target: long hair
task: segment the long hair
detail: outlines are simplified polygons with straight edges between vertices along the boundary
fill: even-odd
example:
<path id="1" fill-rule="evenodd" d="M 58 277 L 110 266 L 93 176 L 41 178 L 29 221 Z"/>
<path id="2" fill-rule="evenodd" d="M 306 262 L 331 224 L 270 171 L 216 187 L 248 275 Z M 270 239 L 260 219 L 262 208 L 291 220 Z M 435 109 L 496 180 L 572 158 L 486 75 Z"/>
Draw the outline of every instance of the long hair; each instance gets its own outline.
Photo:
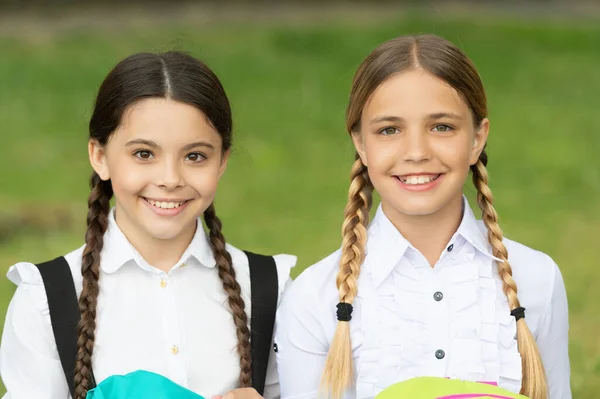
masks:
<path id="1" fill-rule="evenodd" d="M 224 89 L 216 75 L 201 61 L 183 52 L 173 51 L 159 54 L 140 53 L 129 56 L 116 65 L 101 84 L 89 126 L 89 138 L 104 146 L 122 121 L 124 114 L 131 105 L 145 98 L 167 98 L 193 106 L 202 111 L 221 136 L 223 153 L 230 149 L 232 140 L 232 120 L 230 104 Z M 96 325 L 96 312 L 100 279 L 100 256 L 103 246 L 103 237 L 107 227 L 110 203 L 113 193 L 111 182 L 103 180 L 94 172 L 90 180 L 91 188 L 88 203 L 87 230 L 85 236 L 85 247 L 82 258 L 83 289 L 79 299 L 80 321 L 78 328 L 78 348 L 75 371 L 75 399 L 84 399 L 91 385 L 92 365 Z M 204 213 L 205 222 L 209 230 L 209 238 L 218 268 L 218 273 L 226 293 L 236 329 L 238 342 L 237 349 L 240 356 L 240 387 L 251 386 L 250 332 L 247 325 L 248 319 L 230 255 L 226 249 L 220 221 L 216 214 L 213 203 Z"/>
<path id="2" fill-rule="evenodd" d="M 443 80 L 456 90 L 472 112 L 474 125 L 479 126 L 487 114 L 487 101 L 482 81 L 475 67 L 469 58 L 453 44 L 435 35 L 401 36 L 381 44 L 363 61 L 354 77 L 346 117 L 347 130 L 350 134 L 359 132 L 362 113 L 366 103 L 376 89 L 389 78 L 402 71 L 420 68 Z M 344 216 L 342 254 L 337 279 L 340 303 L 352 303 L 357 291 L 356 283 L 365 254 L 366 231 L 373 187 L 369 179 L 366 167 L 357 156 L 352 168 L 350 190 Z M 511 311 L 520 307 L 516 287 L 498 219 L 497 213 L 493 206 L 493 196 L 488 184 L 487 162 L 488 158 L 484 148 L 477 162 L 471 168 L 474 186 L 477 190 L 478 204 L 482 212 L 482 217 L 488 231 L 488 238 L 495 256 L 502 260 L 497 265 Z M 348 321 L 339 321 L 328 355 L 322 379 L 322 386 L 335 398 L 340 398 L 352 381 L 352 359 Z M 523 317 L 517 321 L 517 334 L 518 346 L 523 365 L 523 379 L 521 393 L 533 399 L 547 399 L 547 381 L 537 345 Z"/>

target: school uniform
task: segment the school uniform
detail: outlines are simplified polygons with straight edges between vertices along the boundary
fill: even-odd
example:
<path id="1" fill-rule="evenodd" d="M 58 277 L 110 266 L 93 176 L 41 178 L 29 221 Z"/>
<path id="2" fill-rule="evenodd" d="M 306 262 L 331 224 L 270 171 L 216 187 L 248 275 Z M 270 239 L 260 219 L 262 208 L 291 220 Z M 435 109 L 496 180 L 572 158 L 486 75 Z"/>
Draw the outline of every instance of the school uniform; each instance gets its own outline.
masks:
<path id="1" fill-rule="evenodd" d="M 207 398 L 237 388 L 240 369 L 235 328 L 207 235 L 201 227 L 201 221 L 189 246 L 179 260 L 168 273 L 149 265 L 128 241 L 115 222 L 114 209 L 110 213 L 108 226 L 101 255 L 99 293 L 97 309 L 95 341 L 93 356 L 93 373 L 98 383 L 113 375 L 122 375 L 138 370 L 144 370 L 161 375 L 182 386 Z M 8 392 L 3 399 L 64 399 L 70 397 L 68 385 L 63 371 L 51 325 L 47 296 L 39 269 L 34 264 L 22 262 L 10 267 L 7 277 L 18 286 L 9 306 L 0 349 L 0 373 Z M 241 289 L 249 320 L 251 316 L 249 259 L 244 252 L 227 244 Z M 288 283 L 290 270 L 295 265 L 296 257 L 289 255 L 275 255 L 276 272 L 279 297 Z M 81 293 L 82 282 L 81 269 L 83 247 L 65 256 L 73 277 L 77 296 Z M 280 397 L 274 356 L 270 356 L 266 373 L 264 398 Z"/>
<path id="2" fill-rule="evenodd" d="M 384 389 L 398 382 L 421 376 L 444 377 L 495 384 L 518 394 L 522 380 L 522 365 L 516 339 L 516 322 L 510 311 L 492 250 L 487 239 L 487 229 L 474 215 L 465 198 L 462 222 L 434 267 L 399 232 L 379 207 L 369 228 L 365 259 L 361 268 L 350 328 L 355 384 L 345 394 L 344 399 L 373 398 Z M 305 271 L 293 282 L 278 310 L 276 341 L 282 399 L 316 398 L 328 350 L 337 326 L 336 305 L 339 301 L 336 279 L 340 258 L 340 249 Z M 567 299 L 562 276 L 555 262 L 547 255 L 510 240 L 505 240 L 521 305 L 526 308 L 526 321 L 537 342 L 548 378 L 550 399 L 571 399 L 568 342 L 568 318 Z"/>

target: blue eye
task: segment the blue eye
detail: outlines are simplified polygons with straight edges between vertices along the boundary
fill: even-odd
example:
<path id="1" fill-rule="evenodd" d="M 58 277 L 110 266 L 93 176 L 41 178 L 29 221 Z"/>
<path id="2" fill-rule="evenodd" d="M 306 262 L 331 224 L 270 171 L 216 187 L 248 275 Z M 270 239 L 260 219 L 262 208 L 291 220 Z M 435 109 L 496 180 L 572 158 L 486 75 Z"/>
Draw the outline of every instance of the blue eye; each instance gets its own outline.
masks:
<path id="1" fill-rule="evenodd" d="M 193 153 L 191 153 L 186 156 L 186 160 L 187 159 L 192 162 L 200 162 L 206 159 L 206 157 L 204 154 L 197 152 Z"/>
<path id="2" fill-rule="evenodd" d="M 393 127 L 389 127 L 382 129 L 380 132 L 380 134 L 387 135 L 392 135 L 398 132 L 398 129 Z"/>
<path id="3" fill-rule="evenodd" d="M 454 130 L 454 128 L 448 125 L 440 124 L 441 125 L 437 125 L 434 127 L 434 131 L 439 132 L 449 132 L 453 130 Z"/>
<path id="4" fill-rule="evenodd" d="M 137 158 L 143 160 L 147 160 L 152 158 L 153 156 L 153 155 L 150 151 L 146 150 L 138 150 L 133 153 L 133 155 Z"/>

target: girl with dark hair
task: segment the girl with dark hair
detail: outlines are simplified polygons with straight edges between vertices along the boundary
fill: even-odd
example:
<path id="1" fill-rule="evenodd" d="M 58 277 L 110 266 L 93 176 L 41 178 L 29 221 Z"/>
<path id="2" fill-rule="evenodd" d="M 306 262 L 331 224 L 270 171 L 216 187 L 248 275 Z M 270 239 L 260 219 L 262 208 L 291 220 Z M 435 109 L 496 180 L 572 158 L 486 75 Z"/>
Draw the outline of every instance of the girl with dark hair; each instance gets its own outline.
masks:
<path id="1" fill-rule="evenodd" d="M 122 60 L 101 84 L 89 126 L 89 158 L 93 168 L 85 244 L 77 250 L 45 264 L 18 263 L 10 268 L 8 275 L 18 286 L 8 310 L 0 352 L 0 372 L 8 392 L 5 399 L 58 398 L 84 399 L 96 385 L 112 377 L 142 371 L 144 379 L 153 375 L 208 398 L 217 395 L 234 398 L 277 398 L 279 394 L 272 345 L 274 310 L 296 259 L 288 254 L 270 257 L 244 252 L 226 243 L 214 203 L 218 182 L 225 171 L 232 144 L 232 119 L 229 101 L 219 79 L 204 63 L 180 51 L 160 54 L 139 53 Z"/>

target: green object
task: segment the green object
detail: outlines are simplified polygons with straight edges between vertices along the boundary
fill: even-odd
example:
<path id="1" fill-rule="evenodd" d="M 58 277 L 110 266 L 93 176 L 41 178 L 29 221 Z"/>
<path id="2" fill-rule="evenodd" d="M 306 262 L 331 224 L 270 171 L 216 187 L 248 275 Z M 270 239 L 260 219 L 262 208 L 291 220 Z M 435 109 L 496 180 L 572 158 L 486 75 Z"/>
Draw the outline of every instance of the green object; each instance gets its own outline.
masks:
<path id="1" fill-rule="evenodd" d="M 205 399 L 205 398 L 175 383 L 167 378 L 155 373 L 140 370 L 124 375 L 115 375 L 108 378 L 103 381 L 95 388 L 88 392 L 86 399 L 188 399 Z"/>
<path id="2" fill-rule="evenodd" d="M 527 397 L 522 395 L 516 394 L 506 390 L 490 384 L 434 377 L 419 377 L 395 384 L 387 388 L 377 395 L 374 399 L 483 399 L 527 399 Z"/>

